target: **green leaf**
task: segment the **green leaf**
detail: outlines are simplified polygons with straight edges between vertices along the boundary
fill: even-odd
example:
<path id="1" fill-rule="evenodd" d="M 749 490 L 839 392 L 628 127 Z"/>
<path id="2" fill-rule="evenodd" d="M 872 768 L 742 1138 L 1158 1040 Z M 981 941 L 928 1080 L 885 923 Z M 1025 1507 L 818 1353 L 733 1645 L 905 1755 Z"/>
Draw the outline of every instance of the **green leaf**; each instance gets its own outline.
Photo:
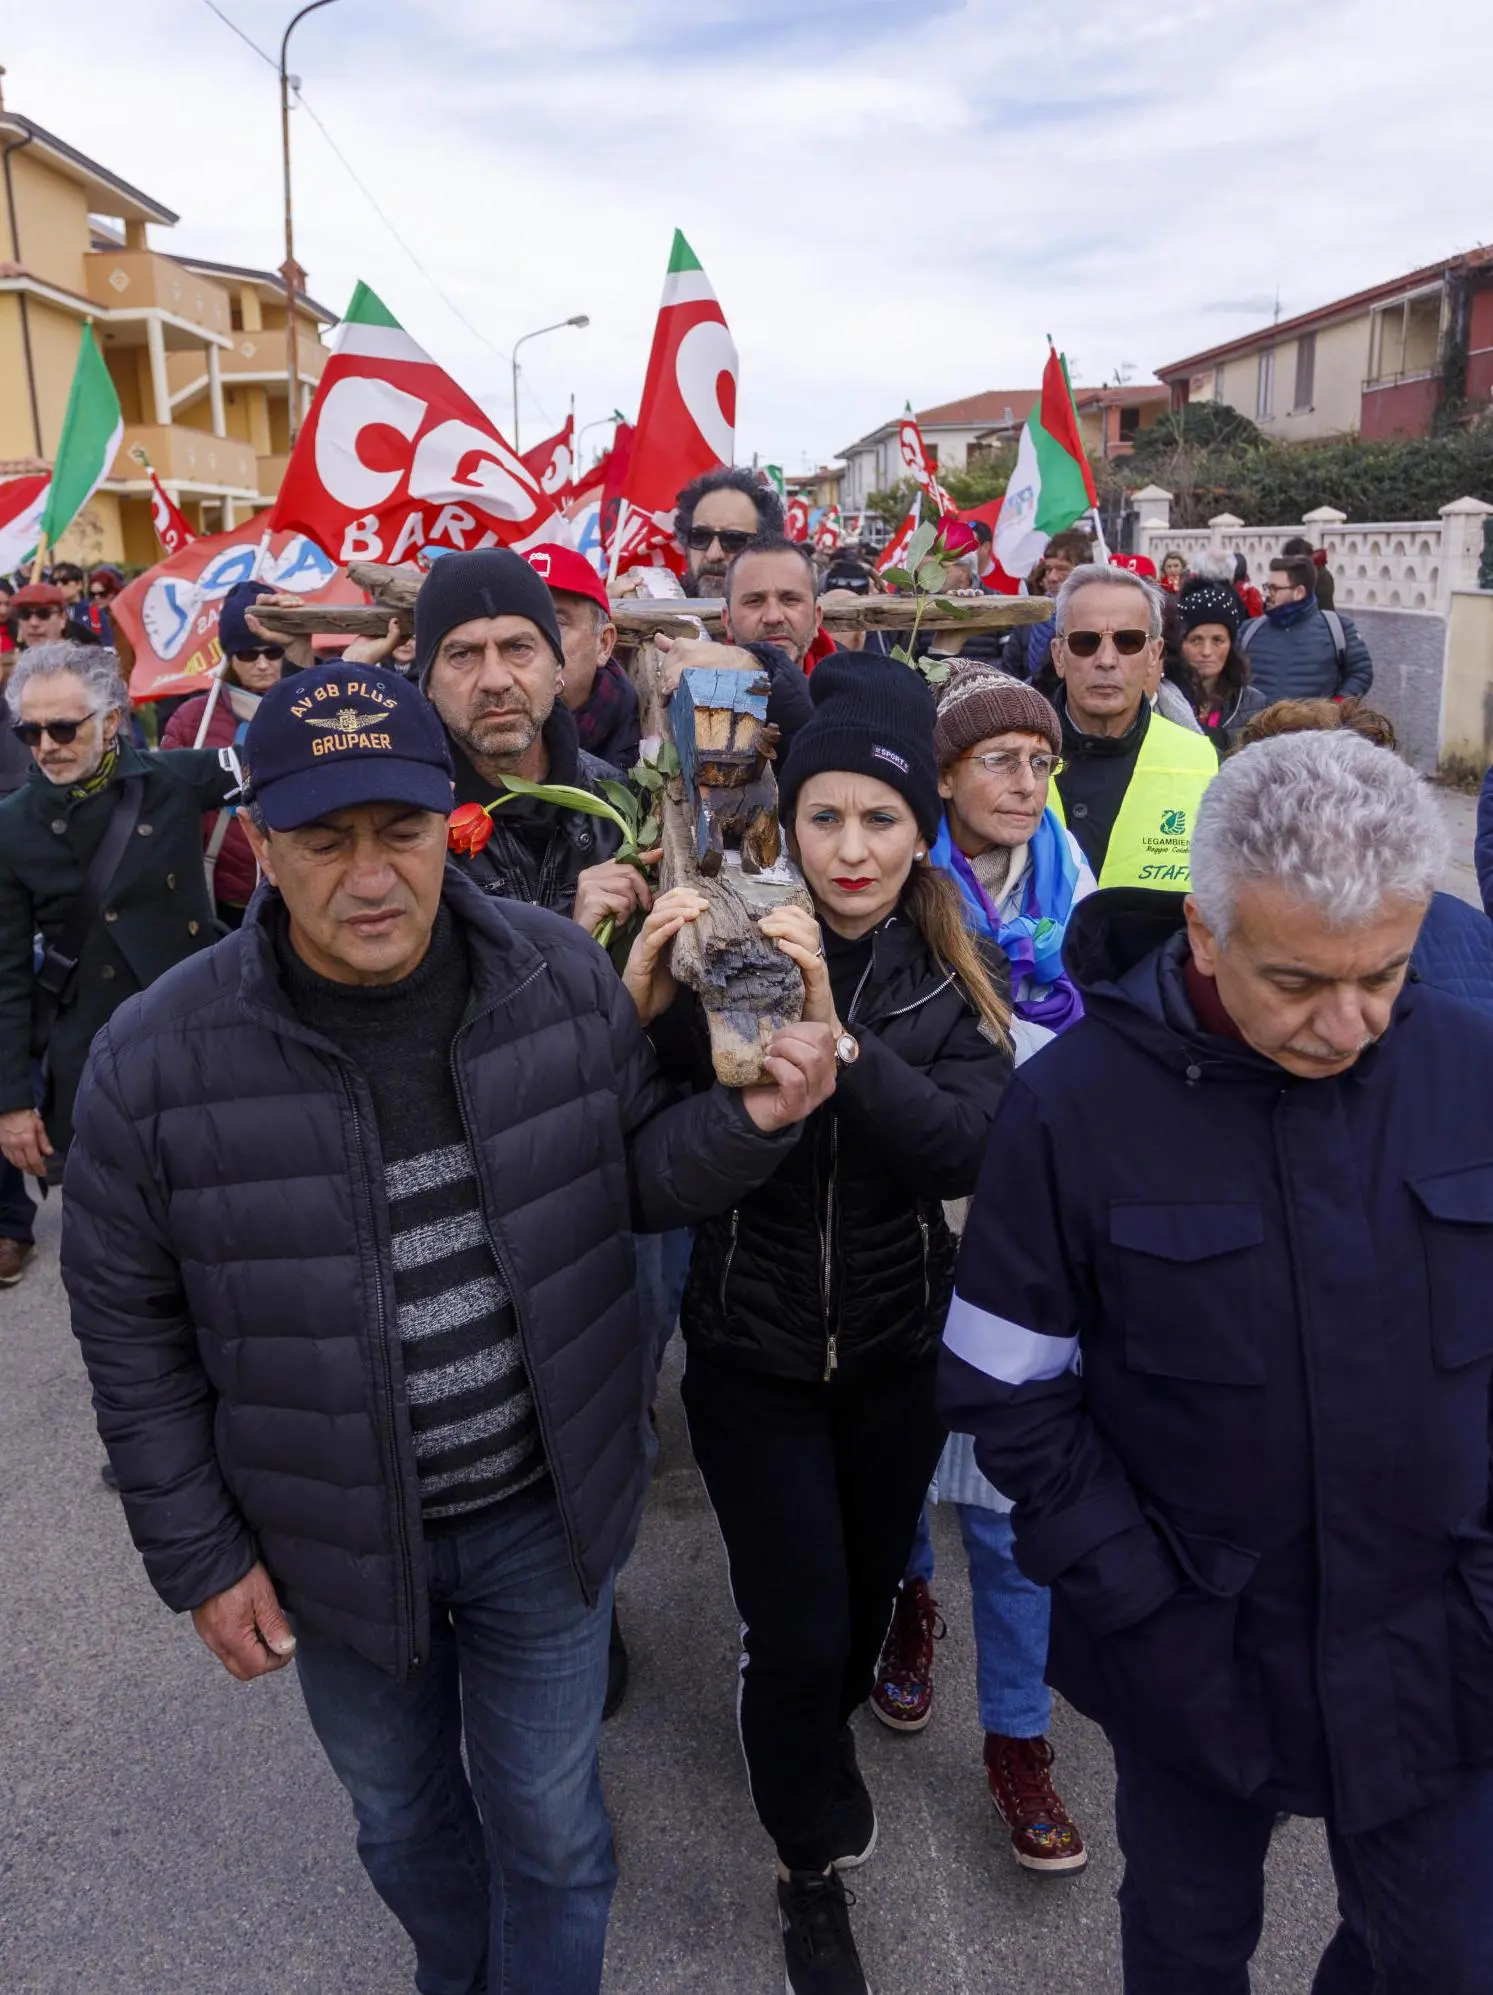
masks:
<path id="1" fill-rule="evenodd" d="M 943 562 L 929 559 L 919 561 L 916 570 L 916 580 L 919 587 L 929 592 L 936 591 L 944 587 L 947 577 L 947 566 Z"/>
<path id="2" fill-rule="evenodd" d="M 922 667 L 923 674 L 931 685 L 942 685 L 950 676 L 952 671 L 952 660 L 943 660 L 936 663 L 927 664 Z"/>
<path id="3" fill-rule="evenodd" d="M 525 796 L 563 808 L 572 809 L 610 820 L 628 837 L 631 833 L 631 826 L 613 804 L 591 792 L 568 785 L 535 783 L 513 776 L 503 776 L 502 781 L 506 791 L 514 795 Z"/>
<path id="4" fill-rule="evenodd" d="M 914 587 L 914 577 L 906 568 L 894 567 L 883 571 L 883 579 L 894 587 L 901 589 L 910 589 Z"/>
<path id="5" fill-rule="evenodd" d="M 926 519 L 915 530 L 908 545 L 905 557 L 906 566 L 914 572 L 928 555 L 937 537 L 938 525 L 936 521 Z"/>
<path id="6" fill-rule="evenodd" d="M 659 819 L 651 815 L 644 819 L 637 832 L 635 841 L 639 848 L 645 850 L 653 848 L 659 841 L 661 829 Z"/>
<path id="7" fill-rule="evenodd" d="M 971 618 L 976 612 L 976 605 L 946 597 L 940 597 L 935 600 L 935 606 L 940 612 L 961 620 Z"/>
<path id="8" fill-rule="evenodd" d="M 917 662 L 910 650 L 905 646 L 900 644 L 893 647 L 889 655 L 894 659 L 917 670 Z"/>
<path id="9" fill-rule="evenodd" d="M 643 790 L 651 794 L 659 793 L 665 787 L 666 777 L 656 766 L 647 763 L 638 765 L 634 773 L 635 779 Z"/>
<path id="10" fill-rule="evenodd" d="M 597 786 L 602 792 L 631 823 L 635 823 L 640 809 L 639 799 L 627 785 L 616 781 L 603 779 Z"/>

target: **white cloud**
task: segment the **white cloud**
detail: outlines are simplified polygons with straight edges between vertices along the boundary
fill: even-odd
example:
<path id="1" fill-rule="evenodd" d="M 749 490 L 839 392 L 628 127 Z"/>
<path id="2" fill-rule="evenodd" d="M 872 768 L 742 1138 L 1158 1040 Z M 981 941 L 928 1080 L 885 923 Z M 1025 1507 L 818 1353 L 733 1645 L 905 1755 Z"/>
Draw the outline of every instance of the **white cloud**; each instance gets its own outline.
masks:
<path id="1" fill-rule="evenodd" d="M 1220 304 L 1280 296 L 1287 314 L 1431 260 L 1488 232 L 1479 172 L 1489 32 L 1482 0 L 1423 0 L 1411 36 L 1399 0 L 1320 0 L 1309 12 L 1281 0 L 1116 0 L 1075 26 L 1034 0 L 971 0 L 921 8 L 781 0 L 340 0 L 302 23 L 291 55 L 311 105 L 437 282 L 500 350 L 529 328 L 584 310 L 592 329 L 556 334 L 526 349 L 525 442 L 559 422 L 574 391 L 581 421 L 637 403 L 672 227 L 683 227 L 715 284 L 743 355 L 738 449 L 788 464 L 825 456 L 902 406 L 1036 381 L 1049 331 L 1096 381 L 1127 360 L 1143 371 L 1249 327 Z M 7 101 L 182 212 L 161 246 L 266 266 L 281 260 L 275 76 L 197 0 L 68 0 L 67 43 L 93 57 L 59 63 L 56 15 L 36 9 L 9 24 Z M 316 294 L 338 308 L 363 276 L 438 358 L 506 420 L 507 363 L 460 324 L 390 238 L 302 112 L 295 121 L 297 248 Z M 291 0 L 221 0 L 248 35 L 276 50 Z"/>

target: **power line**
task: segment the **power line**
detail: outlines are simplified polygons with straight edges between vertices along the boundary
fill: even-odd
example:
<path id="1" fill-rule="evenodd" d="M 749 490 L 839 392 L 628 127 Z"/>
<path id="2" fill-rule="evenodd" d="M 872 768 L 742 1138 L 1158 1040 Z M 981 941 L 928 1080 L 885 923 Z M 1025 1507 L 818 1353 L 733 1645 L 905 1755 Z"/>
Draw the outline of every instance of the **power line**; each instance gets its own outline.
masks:
<path id="1" fill-rule="evenodd" d="M 512 365 L 512 354 L 501 348 L 468 319 L 413 250 L 359 176 L 298 84 L 293 84 L 296 100 L 315 124 L 331 151 L 393 239 L 435 293 L 469 333 L 508 365 Z M 253 41 L 213 0 L 202 0 L 209 10 L 278 75 L 280 65 Z M 546 422 L 554 420 L 525 381 L 524 385 Z"/>
<path id="2" fill-rule="evenodd" d="M 211 12 L 257 55 L 278 74 L 279 65 L 267 52 L 262 49 L 212 0 L 203 0 Z"/>

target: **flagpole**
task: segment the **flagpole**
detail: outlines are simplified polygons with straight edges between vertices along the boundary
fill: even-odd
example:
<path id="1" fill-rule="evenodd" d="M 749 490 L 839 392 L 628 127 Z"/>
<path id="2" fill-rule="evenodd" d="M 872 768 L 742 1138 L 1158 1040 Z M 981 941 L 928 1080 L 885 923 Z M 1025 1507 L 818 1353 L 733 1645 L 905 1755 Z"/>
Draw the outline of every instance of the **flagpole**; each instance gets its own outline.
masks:
<path id="1" fill-rule="evenodd" d="M 32 567 L 30 582 L 34 585 L 40 582 L 48 550 L 48 544 L 44 533 L 39 539 Z"/>
<path id="2" fill-rule="evenodd" d="M 1089 509 L 1089 516 L 1093 522 L 1095 539 L 1101 564 L 1109 565 L 1110 556 L 1105 539 L 1099 509 L 1096 505 Z"/>
<path id="3" fill-rule="evenodd" d="M 213 675 L 213 680 L 193 743 L 194 749 L 200 749 L 203 745 L 210 726 L 215 708 L 220 698 L 229 660 L 225 654 Z"/>

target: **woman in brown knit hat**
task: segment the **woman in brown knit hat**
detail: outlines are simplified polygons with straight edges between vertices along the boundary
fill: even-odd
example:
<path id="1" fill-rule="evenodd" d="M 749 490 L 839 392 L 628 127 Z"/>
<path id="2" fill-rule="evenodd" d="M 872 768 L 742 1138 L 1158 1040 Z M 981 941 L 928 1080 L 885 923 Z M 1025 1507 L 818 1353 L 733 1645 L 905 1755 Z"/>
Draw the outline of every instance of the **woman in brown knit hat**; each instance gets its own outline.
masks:
<path id="1" fill-rule="evenodd" d="M 1009 958 L 1017 1061 L 1081 1015 L 1082 1006 L 1060 963 L 1063 937 L 1074 902 L 1094 888 L 1094 879 L 1076 842 L 1047 807 L 1049 784 L 1060 763 L 1060 718 L 1040 692 L 988 666 L 968 665 L 954 672 L 939 697 L 934 742 L 945 819 L 929 856 L 959 887 L 969 927 L 996 942 Z M 1083 1841 L 1053 1786 L 1047 1729 L 1051 1704 L 1044 1684 L 1049 1610 L 1047 1592 L 1024 1577 L 1013 1562 L 1010 1506 L 979 1472 L 969 1436 L 951 1435 L 929 1495 L 954 1505 L 969 1563 L 977 1657 L 977 1685 L 987 1784 L 1019 1864 L 1038 1873 L 1073 1871 L 1087 1861 Z M 893 1730 L 919 1731 L 931 1715 L 933 1642 L 939 1615 L 930 1588 L 935 1566 L 925 1511 L 879 1664 L 872 1709 Z"/>

